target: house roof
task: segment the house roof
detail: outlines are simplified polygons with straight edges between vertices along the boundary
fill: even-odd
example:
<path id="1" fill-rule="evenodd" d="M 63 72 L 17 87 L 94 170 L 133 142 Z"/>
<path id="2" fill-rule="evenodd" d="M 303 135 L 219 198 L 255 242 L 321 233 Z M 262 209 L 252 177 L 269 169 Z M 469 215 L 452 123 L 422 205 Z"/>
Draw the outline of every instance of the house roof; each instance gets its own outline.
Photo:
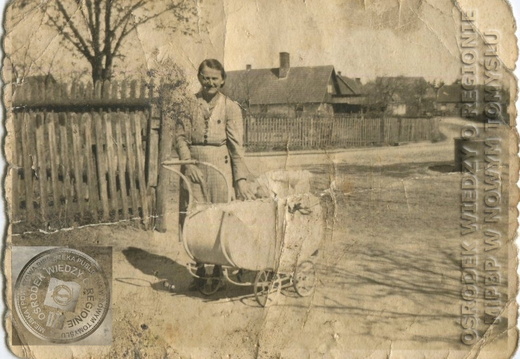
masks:
<path id="1" fill-rule="evenodd" d="M 278 79 L 279 68 L 263 69 L 255 69 L 235 71 L 228 72 L 226 82 L 222 92 L 234 100 L 240 103 L 245 103 L 249 101 L 249 105 L 272 104 L 299 103 L 321 103 L 327 100 L 327 86 L 334 70 L 332 65 L 326 66 L 302 67 L 291 67 L 286 78 Z"/>
<path id="2" fill-rule="evenodd" d="M 445 85 L 438 89 L 437 102 L 446 103 L 457 103 L 461 101 L 461 85 L 459 84 L 456 84 L 452 85 Z"/>
<path id="3" fill-rule="evenodd" d="M 339 75 L 337 76 L 339 89 L 341 95 L 361 95 L 362 93 L 362 85 L 357 80 L 343 76 Z"/>

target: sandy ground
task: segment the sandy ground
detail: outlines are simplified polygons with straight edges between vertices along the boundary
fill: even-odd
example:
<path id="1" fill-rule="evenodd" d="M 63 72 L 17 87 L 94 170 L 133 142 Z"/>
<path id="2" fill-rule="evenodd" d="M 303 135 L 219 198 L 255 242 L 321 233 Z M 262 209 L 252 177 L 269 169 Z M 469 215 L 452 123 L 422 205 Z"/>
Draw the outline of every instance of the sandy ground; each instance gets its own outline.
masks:
<path id="1" fill-rule="evenodd" d="M 240 288 L 232 285 L 210 297 L 186 290 L 191 280 L 185 266 L 189 259 L 177 237 L 175 205 L 176 194 L 172 192 L 168 231 L 164 234 L 140 230 L 125 224 L 86 228 L 46 236 L 28 235 L 13 239 L 19 244 L 63 243 L 113 246 L 113 345 L 108 347 L 71 347 L 58 349 L 59 358 L 189 358 L 366 358 L 387 357 L 392 352 L 399 358 L 462 358 L 468 350 L 460 341 L 460 232 L 459 228 L 460 174 L 451 171 L 454 152 L 452 138 L 457 136 L 462 123 L 455 119 L 443 119 L 442 131 L 448 139 L 437 143 L 419 143 L 393 147 L 357 149 L 334 153 L 279 156 L 248 156 L 249 167 L 256 173 L 276 169 L 306 169 L 314 174 L 312 191 L 319 195 L 332 187 L 335 212 L 329 217 L 318 263 L 318 282 L 314 295 L 300 299 L 293 290 L 284 290 L 274 307 L 262 308 L 256 303 L 251 288 Z M 491 334 L 502 333 L 487 348 L 507 350 L 503 333 L 511 323 L 504 318 Z M 507 293 L 507 276 L 504 269 L 501 291 Z M 32 348 L 35 358 L 46 348 Z M 170 290 L 163 286 L 164 280 L 176 286 Z M 507 260 L 507 250 L 499 258 L 504 264 Z M 422 355 L 409 350 L 421 349 Z M 172 189 L 178 180 L 172 177 Z M 94 349 L 95 356 L 86 355 Z"/>

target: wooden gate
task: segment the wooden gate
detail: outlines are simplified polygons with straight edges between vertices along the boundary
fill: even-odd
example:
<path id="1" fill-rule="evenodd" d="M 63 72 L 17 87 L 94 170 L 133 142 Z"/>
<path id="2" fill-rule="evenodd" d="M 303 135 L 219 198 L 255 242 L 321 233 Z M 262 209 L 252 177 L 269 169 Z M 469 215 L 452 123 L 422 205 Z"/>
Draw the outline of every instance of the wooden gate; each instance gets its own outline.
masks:
<path id="1" fill-rule="evenodd" d="M 105 82 L 94 86 L 50 84 L 46 85 L 22 85 L 14 95 L 13 120 L 14 138 L 12 160 L 13 171 L 11 204 L 13 229 L 14 233 L 37 229 L 51 230 L 88 224 L 114 222 L 122 220 L 136 220 L 149 228 L 154 214 L 157 161 L 158 133 L 151 120 L 153 87 L 134 82 L 129 85 Z"/>

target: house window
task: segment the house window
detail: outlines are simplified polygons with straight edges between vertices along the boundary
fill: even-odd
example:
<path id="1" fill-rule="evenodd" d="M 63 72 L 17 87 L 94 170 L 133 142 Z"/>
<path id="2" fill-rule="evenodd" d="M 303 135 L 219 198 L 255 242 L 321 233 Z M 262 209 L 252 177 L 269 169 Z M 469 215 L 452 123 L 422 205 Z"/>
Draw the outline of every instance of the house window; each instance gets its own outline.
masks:
<path id="1" fill-rule="evenodd" d="M 327 87 L 327 91 L 329 94 L 333 94 L 334 92 L 333 84 L 328 84 Z"/>

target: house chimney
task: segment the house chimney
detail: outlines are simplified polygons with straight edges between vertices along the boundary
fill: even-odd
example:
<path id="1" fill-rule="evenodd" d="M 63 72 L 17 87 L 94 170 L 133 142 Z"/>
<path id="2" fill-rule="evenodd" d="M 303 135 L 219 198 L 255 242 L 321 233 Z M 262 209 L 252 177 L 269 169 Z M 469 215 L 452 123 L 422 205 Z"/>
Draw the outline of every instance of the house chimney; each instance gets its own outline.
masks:
<path id="1" fill-rule="evenodd" d="M 339 76 L 341 76 L 341 71 L 338 71 L 337 74 Z"/>
<path id="2" fill-rule="evenodd" d="M 246 66 L 246 70 L 248 71 L 252 69 L 252 68 L 251 64 L 247 64 Z"/>
<path id="3" fill-rule="evenodd" d="M 280 52 L 280 63 L 279 74 L 279 78 L 286 78 L 290 69 L 290 54 L 287 52 Z"/>

